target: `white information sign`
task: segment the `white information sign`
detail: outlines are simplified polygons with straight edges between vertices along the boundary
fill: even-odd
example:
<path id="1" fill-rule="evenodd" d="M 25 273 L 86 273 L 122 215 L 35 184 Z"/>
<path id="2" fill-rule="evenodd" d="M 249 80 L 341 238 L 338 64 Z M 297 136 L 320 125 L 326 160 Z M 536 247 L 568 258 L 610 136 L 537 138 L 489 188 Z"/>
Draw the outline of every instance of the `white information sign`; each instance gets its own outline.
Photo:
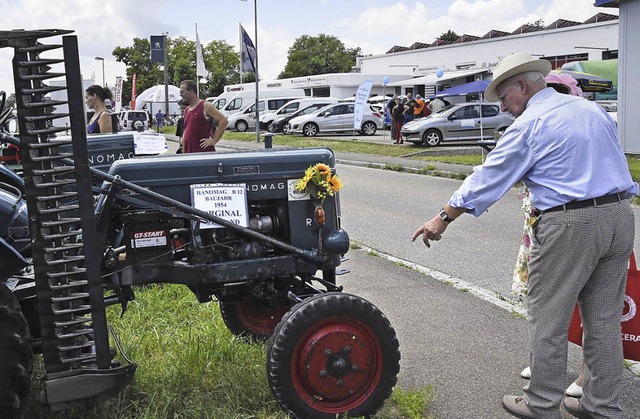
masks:
<path id="1" fill-rule="evenodd" d="M 191 186 L 192 205 L 196 208 L 241 226 L 248 227 L 248 213 L 246 193 L 246 184 L 197 184 Z M 225 227 L 211 222 L 205 224 L 203 221 L 200 225 L 200 229 L 221 228 Z"/>
<path id="2" fill-rule="evenodd" d="M 461 127 L 474 127 L 475 125 L 475 120 L 471 119 L 460 119 Z"/>
<path id="3" fill-rule="evenodd" d="M 155 155 L 167 152 L 168 148 L 164 135 L 159 133 L 135 132 L 133 133 L 134 153 L 136 155 Z"/>

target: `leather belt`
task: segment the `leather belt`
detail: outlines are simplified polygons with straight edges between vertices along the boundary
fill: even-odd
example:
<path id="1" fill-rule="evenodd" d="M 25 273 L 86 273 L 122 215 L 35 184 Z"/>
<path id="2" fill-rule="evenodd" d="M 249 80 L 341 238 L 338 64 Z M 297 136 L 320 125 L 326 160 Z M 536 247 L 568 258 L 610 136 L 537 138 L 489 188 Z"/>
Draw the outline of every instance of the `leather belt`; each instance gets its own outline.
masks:
<path id="1" fill-rule="evenodd" d="M 584 208 L 603 205 L 621 201 L 627 199 L 627 194 L 624 192 L 617 193 L 589 199 L 578 201 L 572 201 L 565 204 L 556 206 L 543 211 L 537 210 L 535 211 L 540 214 L 551 212 L 562 211 Z"/>

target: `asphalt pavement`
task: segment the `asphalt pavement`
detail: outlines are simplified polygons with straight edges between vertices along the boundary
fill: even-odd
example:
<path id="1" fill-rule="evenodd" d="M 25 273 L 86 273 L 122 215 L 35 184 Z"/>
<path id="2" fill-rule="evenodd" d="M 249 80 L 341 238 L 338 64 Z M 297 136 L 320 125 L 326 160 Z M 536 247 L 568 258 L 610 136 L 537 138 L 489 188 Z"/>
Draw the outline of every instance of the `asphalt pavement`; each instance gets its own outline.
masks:
<path id="1" fill-rule="evenodd" d="M 394 261 L 393 256 L 376 254 L 363 249 L 350 251 L 348 255 L 351 259 L 344 264 L 354 272 L 339 279 L 347 292 L 367 298 L 380 308 L 390 320 L 398 335 L 402 356 L 399 383 L 405 389 L 433 386 L 434 398 L 428 413 L 438 418 L 511 418 L 500 406 L 503 394 L 521 394 L 520 388 L 527 382 L 519 377 L 520 370 L 528 364 L 526 320 L 516 312 L 522 312 L 522 308 L 505 304 L 494 304 L 459 286 L 454 286 L 446 280 Z M 415 160 L 404 157 L 375 156 L 355 153 L 336 152 L 336 163 L 370 167 L 396 166 L 407 170 L 434 169 L 443 174 L 470 174 L 473 169 L 468 166 Z M 627 368 L 624 377 L 623 406 L 626 418 L 640 418 L 640 378 Z M 222 152 L 235 150 L 264 149 L 264 143 L 227 140 L 223 138 L 217 147 Z M 581 353 L 577 346 L 569 344 L 569 353 L 567 386 L 578 376 L 581 361 Z M 369 137 L 346 135 L 326 138 L 391 143 L 388 132 Z M 281 148 L 277 134 L 273 140 L 273 148 Z M 174 144 L 169 148 L 175 150 L 175 136 L 167 135 L 168 140 Z M 434 149 L 446 153 L 448 146 Z M 407 147 L 407 156 L 416 149 Z M 563 418 L 573 418 L 563 410 Z M 450 151 L 460 153 L 460 147 Z"/>

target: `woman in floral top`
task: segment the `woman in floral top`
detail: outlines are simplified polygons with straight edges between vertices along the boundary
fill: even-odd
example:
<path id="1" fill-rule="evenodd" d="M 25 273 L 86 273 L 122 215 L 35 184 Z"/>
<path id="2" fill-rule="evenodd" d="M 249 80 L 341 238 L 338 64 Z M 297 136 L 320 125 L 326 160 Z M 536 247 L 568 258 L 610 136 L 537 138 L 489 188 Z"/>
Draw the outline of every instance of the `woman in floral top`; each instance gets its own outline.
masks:
<path id="1" fill-rule="evenodd" d="M 517 198 L 522 200 L 522 209 L 524 213 L 524 225 L 522 239 L 513 276 L 511 292 L 517 296 L 520 301 L 524 301 L 525 296 L 527 295 L 528 273 L 528 263 L 531 253 L 531 237 L 533 233 L 532 228 L 536 220 L 535 210 L 531 205 L 528 188 L 523 186 Z"/>

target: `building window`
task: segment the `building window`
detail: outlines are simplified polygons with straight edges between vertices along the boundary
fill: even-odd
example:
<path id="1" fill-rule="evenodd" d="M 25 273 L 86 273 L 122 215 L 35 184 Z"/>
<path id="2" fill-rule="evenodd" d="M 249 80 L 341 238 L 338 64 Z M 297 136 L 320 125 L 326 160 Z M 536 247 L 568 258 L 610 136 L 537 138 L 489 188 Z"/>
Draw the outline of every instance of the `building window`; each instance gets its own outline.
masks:
<path id="1" fill-rule="evenodd" d="M 582 54 L 576 54 L 566 55 L 551 57 L 541 57 L 549 61 L 550 61 L 552 65 L 552 69 L 558 69 L 562 67 L 565 63 L 577 61 L 588 61 L 588 53 L 584 53 Z"/>
<path id="2" fill-rule="evenodd" d="M 330 97 L 330 88 L 328 87 L 324 88 L 313 88 L 313 97 Z"/>
<path id="3" fill-rule="evenodd" d="M 603 51 L 602 54 L 602 58 L 603 60 L 616 59 L 618 58 L 618 50 L 613 50 L 609 51 Z"/>

